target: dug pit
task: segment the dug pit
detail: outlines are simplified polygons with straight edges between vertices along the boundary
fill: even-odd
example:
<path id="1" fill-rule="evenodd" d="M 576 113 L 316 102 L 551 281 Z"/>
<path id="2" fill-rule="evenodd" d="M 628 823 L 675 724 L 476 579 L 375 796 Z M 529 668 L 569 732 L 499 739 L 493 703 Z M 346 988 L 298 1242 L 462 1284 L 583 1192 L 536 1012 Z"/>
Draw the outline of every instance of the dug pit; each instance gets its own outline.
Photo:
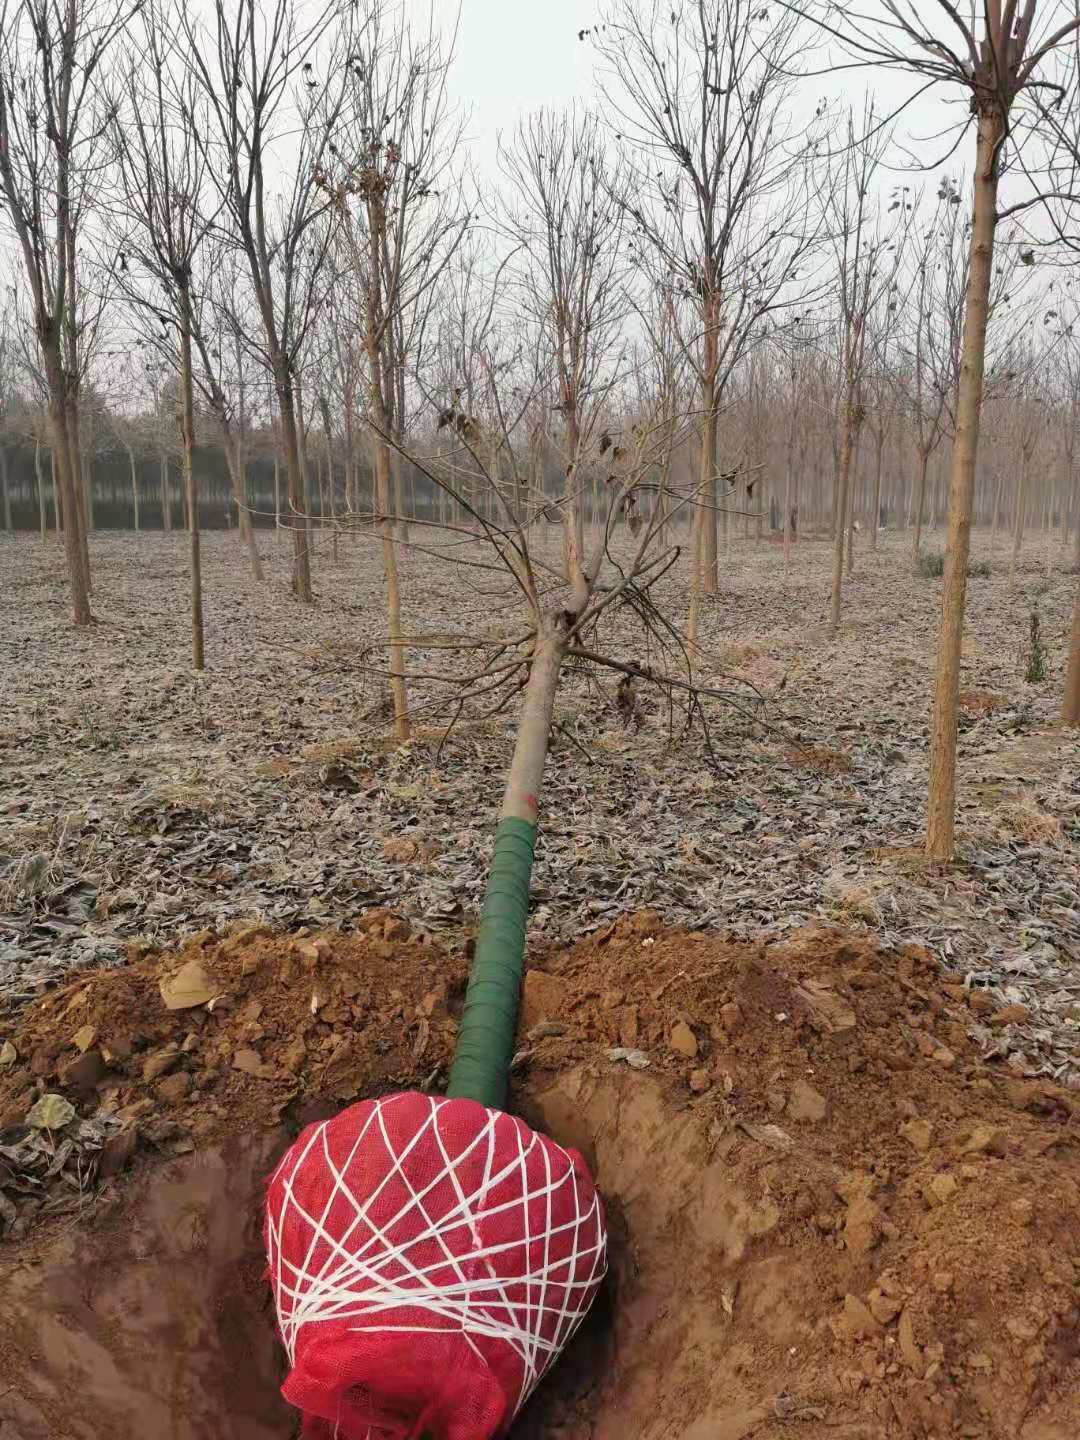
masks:
<path id="1" fill-rule="evenodd" d="M 981 1014 L 921 950 L 883 952 L 832 931 L 810 930 L 771 944 L 731 944 L 716 936 L 665 932 L 649 914 L 628 919 L 571 949 L 540 956 L 526 987 L 516 1105 L 529 1122 L 586 1154 L 608 1205 L 612 1275 L 591 1317 L 516 1425 L 513 1440 L 754 1440 L 955 1436 L 973 1440 L 1073 1440 L 1080 1431 L 1080 1176 L 1074 1095 L 982 1065 L 966 1035 Z M 294 1416 L 276 1396 L 280 1375 L 259 1228 L 263 1179 L 300 1124 L 361 1094 L 442 1081 L 464 977 L 461 963 L 405 935 L 395 917 L 378 916 L 354 936 L 200 935 L 179 954 L 145 955 L 124 968 L 86 976 L 7 1022 L 0 1034 L 17 1053 L 0 1077 L 0 1192 L 6 1199 L 0 1274 L 7 1323 L 0 1344 L 1 1440 L 280 1439 L 295 1434 Z M 62 1094 L 77 1116 L 59 1133 L 30 1131 L 21 1120 L 42 1094 Z M 170 1010 L 178 977 L 197 964 L 210 996 Z M 53 1174 L 37 1152 L 53 1146 Z"/>

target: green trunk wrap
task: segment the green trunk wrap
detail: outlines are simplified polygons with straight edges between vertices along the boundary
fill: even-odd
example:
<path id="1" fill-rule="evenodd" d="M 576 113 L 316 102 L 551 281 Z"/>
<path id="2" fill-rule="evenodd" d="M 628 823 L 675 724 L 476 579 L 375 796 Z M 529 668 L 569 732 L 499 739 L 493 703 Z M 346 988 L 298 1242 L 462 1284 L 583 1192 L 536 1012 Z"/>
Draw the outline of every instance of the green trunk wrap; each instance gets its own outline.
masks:
<path id="1" fill-rule="evenodd" d="M 530 878 L 538 827 L 520 818 L 506 818 L 497 827 L 493 857 L 458 1040 L 447 1089 L 448 1096 L 475 1100 L 490 1108 L 503 1109 L 507 1096 L 523 973 Z"/>

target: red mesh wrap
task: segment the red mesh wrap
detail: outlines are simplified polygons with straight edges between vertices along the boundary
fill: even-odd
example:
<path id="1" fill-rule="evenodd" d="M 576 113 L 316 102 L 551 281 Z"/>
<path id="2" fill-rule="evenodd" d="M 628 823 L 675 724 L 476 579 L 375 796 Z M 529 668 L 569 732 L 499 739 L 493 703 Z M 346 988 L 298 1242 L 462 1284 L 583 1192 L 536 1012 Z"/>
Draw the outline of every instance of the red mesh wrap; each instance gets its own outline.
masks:
<path id="1" fill-rule="evenodd" d="M 583 1160 L 514 1118 L 471 1101 L 402 1093 L 354 1105 L 329 1121 L 307 1128 L 283 1158 L 269 1182 L 265 1235 L 279 1328 L 292 1367 L 281 1393 L 305 1415 L 303 1434 L 311 1440 L 491 1440 L 504 1435 L 521 1406 L 587 1311 L 605 1271 L 606 1241 L 602 1206 Z"/>

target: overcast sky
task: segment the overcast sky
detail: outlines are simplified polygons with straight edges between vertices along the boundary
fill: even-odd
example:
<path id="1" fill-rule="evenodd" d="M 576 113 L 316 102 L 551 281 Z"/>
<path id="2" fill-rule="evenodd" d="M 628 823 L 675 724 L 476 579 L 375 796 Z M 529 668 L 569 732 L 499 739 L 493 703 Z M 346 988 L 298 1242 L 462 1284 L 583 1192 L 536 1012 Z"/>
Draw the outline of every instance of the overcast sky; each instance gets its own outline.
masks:
<path id="1" fill-rule="evenodd" d="M 462 0 L 451 91 L 471 114 L 470 147 L 481 180 L 494 180 L 497 133 L 512 131 L 520 117 L 543 106 L 559 108 L 578 100 L 591 104 L 601 99 L 594 73 L 596 53 L 590 44 L 578 42 L 578 32 L 597 21 L 598 7 L 594 0 Z M 895 107 L 918 87 L 913 77 L 880 68 L 807 79 L 804 97 L 808 119 L 820 96 L 861 105 L 863 90 L 873 91 L 878 108 Z M 928 139 L 963 112 L 967 102 L 946 107 L 944 90 L 940 99 L 921 99 L 909 108 L 897 125 L 897 139 L 911 139 L 920 160 L 943 154 L 947 145 Z M 444 26 L 451 26 L 459 12 L 457 0 L 432 0 L 435 14 Z M 966 147 L 946 167 L 955 174 L 966 161 Z M 411 0 L 410 10 L 417 15 L 428 13 L 424 0 Z M 823 54 L 807 68 L 824 68 L 827 57 Z"/>

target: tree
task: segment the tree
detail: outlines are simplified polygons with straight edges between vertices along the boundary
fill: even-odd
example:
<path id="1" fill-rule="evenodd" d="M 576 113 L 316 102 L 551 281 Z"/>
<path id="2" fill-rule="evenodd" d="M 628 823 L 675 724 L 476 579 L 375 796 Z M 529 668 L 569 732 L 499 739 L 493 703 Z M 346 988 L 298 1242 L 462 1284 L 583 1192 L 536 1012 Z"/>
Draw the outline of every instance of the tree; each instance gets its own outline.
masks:
<path id="1" fill-rule="evenodd" d="M 700 451 L 692 565 L 692 608 L 698 586 L 709 594 L 718 591 L 717 515 L 719 510 L 718 424 L 728 382 L 750 349 L 765 338 L 768 319 L 798 301 L 800 288 L 794 283 L 819 238 L 810 213 L 821 106 L 809 133 L 797 134 L 790 116 L 790 100 L 803 29 L 792 17 L 743 0 L 617 0 L 592 33 L 603 63 L 601 77 L 608 112 L 626 151 L 628 232 L 633 259 L 650 251 L 684 298 L 694 327 L 681 338 L 697 380 Z"/>
<path id="2" fill-rule="evenodd" d="M 349 64 L 354 78 L 351 116 L 336 127 L 327 162 L 316 171 L 316 182 L 325 193 L 337 223 L 332 227 L 359 288 L 368 416 L 372 439 L 376 498 L 386 584 L 392 696 L 397 737 L 404 743 L 410 736 L 394 519 L 401 520 L 400 457 L 405 425 L 405 373 L 411 357 L 406 347 L 421 326 L 435 286 L 457 248 L 469 219 L 456 199 L 441 196 L 440 186 L 451 178 L 448 166 L 460 132 L 445 97 L 449 56 L 431 36 L 416 40 L 407 26 L 386 28 L 384 8 L 376 5 L 350 51 Z"/>
<path id="3" fill-rule="evenodd" d="M 15 236 L 31 298 L 34 328 L 47 389 L 54 468 L 58 482 L 73 619 L 78 626 L 91 623 L 89 565 L 80 482 L 81 467 L 78 420 L 81 257 L 78 240 L 99 178 L 106 108 L 99 86 L 99 73 L 111 45 L 129 21 L 135 7 L 106 5 L 103 0 L 19 0 L 0 13 L 0 190 Z"/>
<path id="4" fill-rule="evenodd" d="M 524 315 L 540 336 L 554 381 L 554 406 L 562 422 L 561 460 L 566 488 L 564 567 L 567 580 L 573 583 L 585 556 L 585 478 L 589 460 L 597 461 L 598 426 L 613 386 L 619 382 L 618 358 L 613 345 L 626 312 L 621 238 L 625 200 L 623 177 L 608 170 L 599 122 L 592 114 L 539 111 L 520 123 L 512 146 L 500 146 L 500 164 L 511 188 L 503 224 L 517 251 L 518 302 Z"/>
<path id="5" fill-rule="evenodd" d="M 195 441 L 193 337 L 201 302 L 194 289 L 199 250 L 216 217 L 206 206 L 207 154 L 195 137 L 208 118 L 192 72 L 180 69 L 174 74 L 163 17 L 154 0 L 141 10 L 139 46 L 125 57 L 121 94 L 114 108 L 113 130 L 118 160 L 118 278 L 141 321 L 152 316 L 151 332 L 175 365 L 179 388 L 179 413 L 188 522 L 193 669 L 204 669 L 204 642 L 198 480 L 194 462 Z"/>
<path id="6" fill-rule="evenodd" d="M 324 222 L 328 205 L 318 178 L 324 171 L 332 138 L 349 93 L 349 30 L 335 5 L 322 5 L 298 22 L 293 0 L 272 0 L 268 9 L 257 0 L 238 0 L 231 15 L 225 0 L 216 0 L 209 28 L 181 4 L 176 15 L 186 60 L 203 93 L 209 124 L 206 131 L 195 130 L 232 231 L 247 266 L 262 331 L 261 358 L 273 381 L 284 448 L 289 504 L 287 522 L 293 539 L 293 592 L 302 603 L 313 602 L 296 385 L 299 360 L 321 304 L 332 228 Z M 270 188 L 274 174 L 282 177 L 277 195 Z M 279 150 L 289 129 L 287 159 Z"/>
<path id="7" fill-rule="evenodd" d="M 1031 132 L 1012 124 L 1015 103 L 1022 94 L 1036 109 L 1041 88 L 1068 92 L 1052 68 L 1066 64 L 1064 48 L 1080 30 L 1080 6 L 1055 0 L 990 0 L 966 14 L 949 0 L 921 7 L 908 0 L 886 0 L 854 12 L 844 0 L 781 0 L 786 10 L 815 19 L 856 65 L 887 65 L 918 76 L 924 89 L 941 82 L 967 93 L 976 140 L 971 231 L 955 433 L 951 459 L 942 616 L 931 731 L 927 855 L 933 861 L 951 861 L 955 851 L 956 748 L 962 638 L 996 229 L 999 216 L 999 185 L 1005 162 Z"/>
<path id="8" fill-rule="evenodd" d="M 889 135 L 875 122 L 874 108 L 867 102 L 859 128 L 849 111 L 846 146 L 839 156 L 839 173 L 830 189 L 828 206 L 837 266 L 837 291 L 841 322 L 840 450 L 833 521 L 834 545 L 829 633 L 837 634 L 841 613 L 845 540 L 851 548 L 854 517 L 852 470 L 859 435 L 866 416 L 864 379 L 871 314 L 893 288 L 906 214 L 902 210 L 900 226 L 891 234 L 878 223 L 872 188 Z"/>

